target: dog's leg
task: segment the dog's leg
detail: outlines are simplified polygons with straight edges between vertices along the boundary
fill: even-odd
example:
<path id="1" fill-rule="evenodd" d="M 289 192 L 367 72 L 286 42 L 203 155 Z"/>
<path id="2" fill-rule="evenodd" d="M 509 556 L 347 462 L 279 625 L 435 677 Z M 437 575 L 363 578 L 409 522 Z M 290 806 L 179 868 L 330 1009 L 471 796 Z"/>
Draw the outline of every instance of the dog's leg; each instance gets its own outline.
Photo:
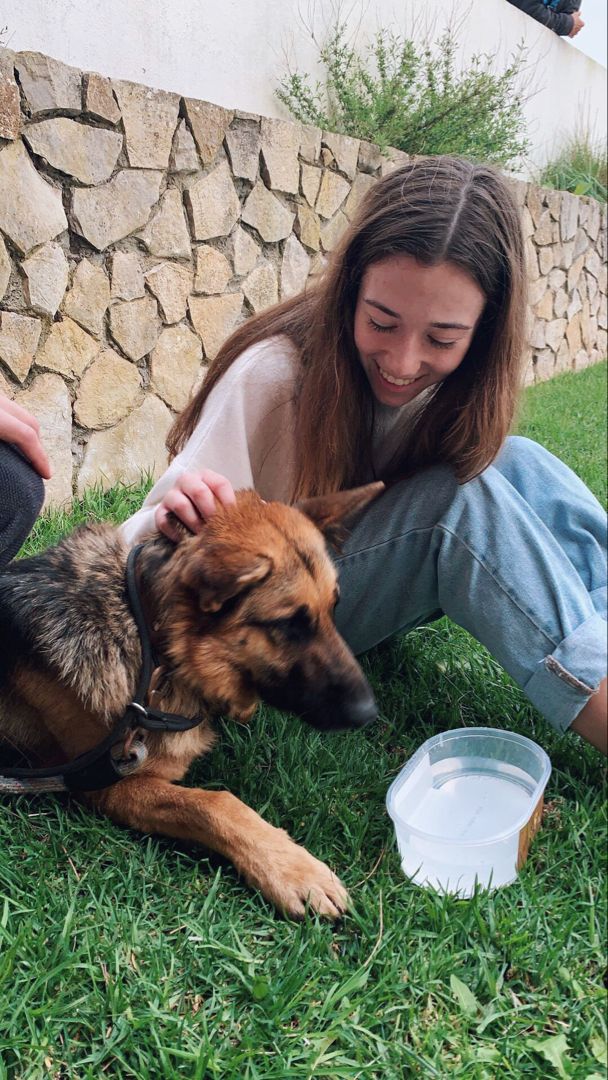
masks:
<path id="1" fill-rule="evenodd" d="M 292 840 L 285 831 L 272 826 L 229 792 L 187 788 L 173 785 L 161 777 L 146 774 L 124 779 L 112 787 L 87 796 L 87 800 L 116 822 L 146 833 L 157 833 L 200 844 L 228 858 L 251 886 L 259 889 L 279 910 L 293 917 L 303 916 L 307 905 L 321 915 L 337 918 L 347 909 L 348 897 L 343 885 L 328 867 Z"/>

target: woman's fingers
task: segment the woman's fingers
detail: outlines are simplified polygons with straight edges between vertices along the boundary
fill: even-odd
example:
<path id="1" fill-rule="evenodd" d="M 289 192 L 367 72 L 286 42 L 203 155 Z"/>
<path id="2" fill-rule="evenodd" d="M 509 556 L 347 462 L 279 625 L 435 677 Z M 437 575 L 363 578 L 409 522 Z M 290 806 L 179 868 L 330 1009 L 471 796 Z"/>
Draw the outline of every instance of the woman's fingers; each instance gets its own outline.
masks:
<path id="1" fill-rule="evenodd" d="M 25 455 L 39 475 L 46 479 L 51 478 L 51 469 L 48 457 L 40 441 L 38 422 L 25 410 L 8 399 L 1 397 L 0 402 L 0 440 L 14 444 Z"/>
<path id="2" fill-rule="evenodd" d="M 198 527 L 202 526 L 203 521 L 213 516 L 216 510 L 216 498 L 210 487 L 199 477 L 193 474 L 183 474 L 180 480 L 180 494 L 186 496 L 198 516 Z M 180 513 L 176 511 L 178 517 L 182 520 Z M 190 527 L 190 522 L 183 521 Z M 197 527 L 191 531 L 198 531 Z"/>
<path id="3" fill-rule="evenodd" d="M 180 489 L 191 501 L 203 520 L 210 518 L 216 511 L 218 503 L 225 506 L 233 504 L 235 500 L 234 492 L 230 483 L 226 478 L 209 470 L 205 470 L 202 474 L 183 473 L 180 479 Z"/>
<path id="4" fill-rule="evenodd" d="M 174 519 L 164 507 L 162 503 L 155 510 L 154 519 L 156 530 L 177 544 L 181 538 L 181 534 L 179 529 L 175 527 Z"/>
<path id="5" fill-rule="evenodd" d="M 2 430 L 2 426 L 3 414 L 7 414 L 12 415 L 34 429 L 38 434 L 39 430 L 39 424 L 36 418 L 16 402 L 4 395 L 0 394 L 0 435 Z"/>
<path id="6" fill-rule="evenodd" d="M 187 493 L 174 488 L 165 497 L 160 505 L 166 512 L 174 514 L 183 525 L 192 533 L 198 533 L 202 527 L 203 523 L 203 518 L 197 507 Z"/>
<path id="7" fill-rule="evenodd" d="M 227 506 L 234 504 L 236 500 L 234 490 L 231 483 L 226 477 L 211 470 L 204 470 L 200 477 L 201 482 L 207 486 L 212 491 L 216 498 L 222 505 Z"/>
<path id="8" fill-rule="evenodd" d="M 155 523 L 158 530 L 173 540 L 179 540 L 179 535 L 171 518 L 173 514 L 191 533 L 198 533 L 207 519 L 213 516 L 216 511 L 218 503 L 225 506 L 230 505 L 236 500 L 231 483 L 224 477 L 210 470 L 204 470 L 201 474 L 187 473 L 181 474 L 173 488 L 169 491 L 157 508 L 155 515 Z"/>

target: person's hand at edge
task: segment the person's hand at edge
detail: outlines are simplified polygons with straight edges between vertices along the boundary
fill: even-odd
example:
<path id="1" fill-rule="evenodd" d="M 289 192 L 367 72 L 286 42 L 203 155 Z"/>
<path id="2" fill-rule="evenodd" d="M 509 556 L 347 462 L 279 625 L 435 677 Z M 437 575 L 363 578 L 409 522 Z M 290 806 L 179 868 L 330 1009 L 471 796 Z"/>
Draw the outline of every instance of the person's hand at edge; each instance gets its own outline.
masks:
<path id="1" fill-rule="evenodd" d="M 156 509 L 154 519 L 156 528 L 171 540 L 178 541 L 180 537 L 171 521 L 171 514 L 175 515 L 184 526 L 192 533 L 199 533 L 206 520 L 216 512 L 217 504 L 228 506 L 234 504 L 235 498 L 233 487 L 227 478 L 211 470 L 204 470 L 200 473 L 183 472 Z"/>
<path id="2" fill-rule="evenodd" d="M 0 440 L 15 445 L 25 456 L 39 475 L 45 479 L 50 479 L 52 472 L 48 457 L 41 442 L 39 434 L 39 423 L 33 416 L 15 402 L 0 394 Z"/>
<path id="3" fill-rule="evenodd" d="M 584 21 L 578 11 L 576 11 L 570 14 L 573 20 L 573 25 L 571 30 L 568 36 L 573 39 L 585 25 Z"/>

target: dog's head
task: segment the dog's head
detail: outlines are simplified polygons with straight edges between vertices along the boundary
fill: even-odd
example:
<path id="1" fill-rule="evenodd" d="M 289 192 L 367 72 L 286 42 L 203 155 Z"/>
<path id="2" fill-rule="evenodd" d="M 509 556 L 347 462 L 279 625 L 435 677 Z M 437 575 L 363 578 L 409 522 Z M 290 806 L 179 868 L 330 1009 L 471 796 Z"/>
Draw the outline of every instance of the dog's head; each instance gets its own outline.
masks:
<path id="1" fill-rule="evenodd" d="M 333 613 L 338 597 L 337 573 L 326 546 L 348 520 L 381 492 L 383 484 L 372 484 L 348 492 L 306 500 L 296 508 L 273 502 L 266 503 L 252 491 L 238 492 L 235 506 L 218 509 L 198 536 L 185 536 L 161 571 L 162 608 L 164 648 L 181 679 L 213 706 L 240 719 L 248 719 L 259 700 L 293 712 L 320 729 L 363 727 L 377 716 L 373 694 L 356 660 L 334 626 Z"/>

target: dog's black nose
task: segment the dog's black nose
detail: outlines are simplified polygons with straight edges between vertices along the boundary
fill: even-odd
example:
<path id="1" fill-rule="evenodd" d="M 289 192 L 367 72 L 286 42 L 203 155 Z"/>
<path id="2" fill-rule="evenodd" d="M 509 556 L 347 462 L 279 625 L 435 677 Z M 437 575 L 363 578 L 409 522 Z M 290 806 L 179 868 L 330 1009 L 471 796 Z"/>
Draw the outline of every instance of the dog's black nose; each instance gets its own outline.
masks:
<path id="1" fill-rule="evenodd" d="M 377 719 L 377 708 L 375 700 L 370 690 L 369 695 L 364 698 L 354 702 L 350 702 L 345 710 L 348 726 L 355 728 L 364 728 Z"/>
<path id="2" fill-rule="evenodd" d="M 301 712 L 301 718 L 320 730 L 360 729 L 365 727 L 377 718 L 377 706 L 370 687 L 366 681 L 355 690 L 344 690 L 339 694 L 334 693 L 329 695 L 320 707 Z"/>

